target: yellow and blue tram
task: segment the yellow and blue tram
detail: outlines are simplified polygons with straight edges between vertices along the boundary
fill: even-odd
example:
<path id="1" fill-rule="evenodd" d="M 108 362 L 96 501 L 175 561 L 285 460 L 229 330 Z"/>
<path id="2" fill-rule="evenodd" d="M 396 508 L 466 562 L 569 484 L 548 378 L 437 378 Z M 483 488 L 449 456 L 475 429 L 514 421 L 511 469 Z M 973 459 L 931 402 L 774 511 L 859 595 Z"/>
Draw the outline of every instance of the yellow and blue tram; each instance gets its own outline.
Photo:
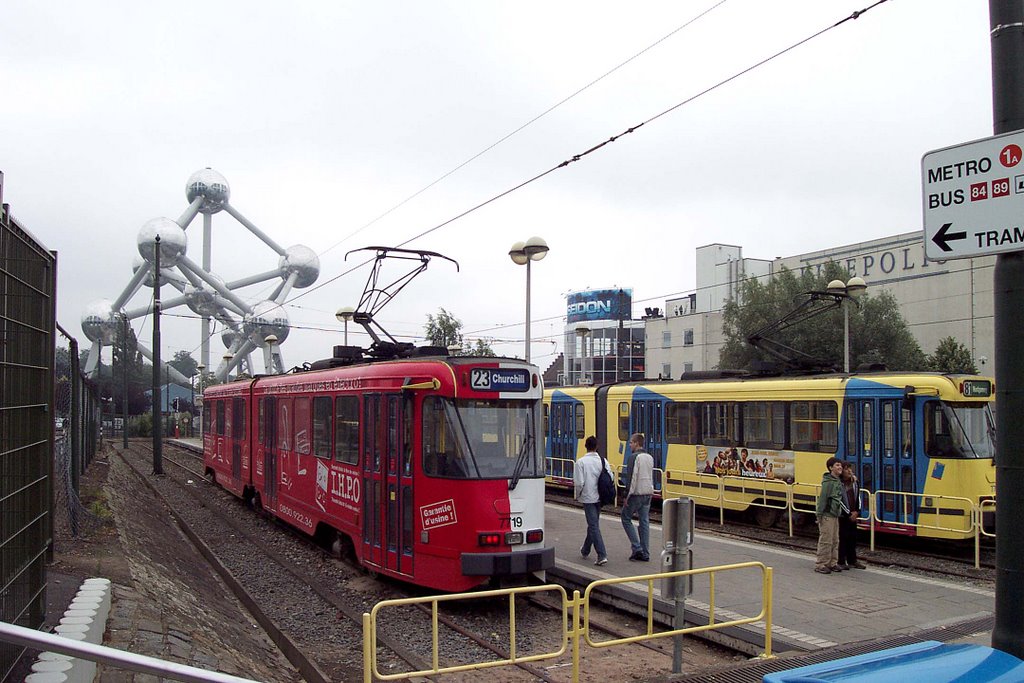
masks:
<path id="1" fill-rule="evenodd" d="M 623 470 L 630 454 L 626 446 L 630 433 L 643 432 L 656 467 L 656 486 L 661 497 L 691 496 L 697 503 L 732 510 L 753 509 L 761 522 L 770 524 L 787 509 L 812 513 L 827 458 L 834 456 L 853 463 L 862 491 L 862 525 L 873 517 L 876 530 L 937 538 L 969 538 L 980 521 L 991 531 L 995 494 L 993 381 L 988 377 L 926 373 L 875 372 L 785 377 L 704 376 L 694 379 L 648 381 L 547 389 L 544 401 L 548 485 L 571 486 L 574 461 L 582 454 L 584 437 L 593 433 L 613 467 Z"/>

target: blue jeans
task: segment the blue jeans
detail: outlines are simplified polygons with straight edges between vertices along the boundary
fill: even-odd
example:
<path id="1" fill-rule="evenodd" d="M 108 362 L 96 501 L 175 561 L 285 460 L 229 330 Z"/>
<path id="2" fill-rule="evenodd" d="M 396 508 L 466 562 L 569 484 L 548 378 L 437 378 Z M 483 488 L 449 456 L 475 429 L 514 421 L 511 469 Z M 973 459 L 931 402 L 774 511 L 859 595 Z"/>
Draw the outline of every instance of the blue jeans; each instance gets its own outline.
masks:
<path id="1" fill-rule="evenodd" d="M 623 527 L 630 541 L 632 553 L 641 555 L 646 558 L 650 558 L 649 545 L 649 511 L 652 495 L 638 495 L 634 494 L 629 496 L 621 511 L 621 519 Z M 638 514 L 639 522 L 639 536 L 632 522 L 633 515 Z"/>
<path id="2" fill-rule="evenodd" d="M 584 509 L 587 525 L 587 533 L 581 552 L 584 556 L 589 555 L 592 546 L 597 552 L 598 559 L 603 559 L 608 557 L 599 526 L 600 514 L 600 503 L 584 503 Z"/>

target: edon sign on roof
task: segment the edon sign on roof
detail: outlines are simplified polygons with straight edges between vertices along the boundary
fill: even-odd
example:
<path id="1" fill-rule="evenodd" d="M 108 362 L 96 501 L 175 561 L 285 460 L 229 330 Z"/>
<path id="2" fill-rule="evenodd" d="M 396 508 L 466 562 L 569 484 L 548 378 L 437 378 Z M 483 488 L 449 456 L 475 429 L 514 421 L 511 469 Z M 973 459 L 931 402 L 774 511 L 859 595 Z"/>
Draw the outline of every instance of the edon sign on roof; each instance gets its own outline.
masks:
<path id="1" fill-rule="evenodd" d="M 928 152 L 922 159 L 922 171 L 925 255 L 928 260 L 944 260 L 976 257 L 1024 249 L 1024 132 L 1018 131 Z"/>

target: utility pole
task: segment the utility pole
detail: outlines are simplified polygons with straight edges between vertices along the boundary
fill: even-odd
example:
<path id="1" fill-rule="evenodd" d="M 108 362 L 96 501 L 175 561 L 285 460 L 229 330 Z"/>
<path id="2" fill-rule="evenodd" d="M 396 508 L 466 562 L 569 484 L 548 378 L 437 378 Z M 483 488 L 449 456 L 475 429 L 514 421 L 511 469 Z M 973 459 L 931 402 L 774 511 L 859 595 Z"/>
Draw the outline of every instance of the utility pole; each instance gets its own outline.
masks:
<path id="1" fill-rule="evenodd" d="M 1024 659 L 1024 525 L 1019 524 L 1024 498 L 1024 422 L 1016 418 L 1024 408 L 1024 359 L 1019 350 L 1021 334 L 1013 330 L 1014 321 L 1024 307 L 1024 251 L 998 254 L 994 273 L 994 320 L 996 395 L 999 419 L 996 428 L 996 581 L 995 624 L 992 635 L 992 647 Z M 989 0 L 991 48 L 994 135 L 1024 129 L 1024 4 L 1017 0 Z"/>
<path id="2" fill-rule="evenodd" d="M 160 371 L 161 361 L 160 316 L 161 305 L 160 292 L 161 283 L 160 278 L 160 238 L 158 234 L 155 238 L 154 253 L 154 292 L 153 315 L 153 361 L 152 384 L 153 470 L 153 475 L 162 475 L 162 419 L 160 397 Z"/>
<path id="3" fill-rule="evenodd" d="M 121 313 L 122 323 L 123 346 L 122 353 L 122 443 L 123 450 L 127 451 L 128 445 L 127 427 L 128 425 L 128 358 L 129 352 L 128 333 L 129 327 L 127 315 L 123 312 Z"/>

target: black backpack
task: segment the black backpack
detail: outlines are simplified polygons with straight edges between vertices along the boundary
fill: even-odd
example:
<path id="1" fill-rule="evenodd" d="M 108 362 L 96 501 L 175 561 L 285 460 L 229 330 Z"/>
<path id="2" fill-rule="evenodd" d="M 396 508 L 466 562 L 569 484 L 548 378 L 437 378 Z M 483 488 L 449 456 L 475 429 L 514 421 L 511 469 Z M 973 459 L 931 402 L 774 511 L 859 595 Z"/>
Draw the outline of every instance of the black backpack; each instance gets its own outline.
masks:
<path id="1" fill-rule="evenodd" d="M 611 476 L 608 472 L 605 465 L 606 462 L 603 456 L 601 456 L 601 468 L 597 483 L 599 495 L 599 501 L 601 505 L 608 505 L 614 502 L 616 494 L 616 490 Z"/>

